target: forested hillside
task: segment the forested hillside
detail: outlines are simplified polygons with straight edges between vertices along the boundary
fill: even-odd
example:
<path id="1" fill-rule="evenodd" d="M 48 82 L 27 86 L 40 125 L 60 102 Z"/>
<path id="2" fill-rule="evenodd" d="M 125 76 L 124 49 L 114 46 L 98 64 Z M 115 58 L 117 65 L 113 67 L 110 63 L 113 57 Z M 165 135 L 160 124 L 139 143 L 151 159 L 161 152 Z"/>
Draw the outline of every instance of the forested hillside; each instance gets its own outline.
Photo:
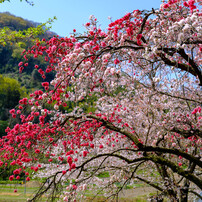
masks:
<path id="1" fill-rule="evenodd" d="M 37 88 L 37 89 L 41 88 L 41 83 L 42 79 L 37 69 L 34 68 L 37 63 L 40 67 L 40 68 L 45 69 L 46 63 L 41 57 L 39 57 L 29 60 L 29 63 L 27 67 L 23 72 L 24 73 L 19 73 L 19 67 L 18 65 L 23 58 L 22 53 L 24 50 L 33 45 L 37 38 L 40 40 L 44 38 L 47 40 L 55 35 L 55 33 L 49 31 L 45 31 L 45 33 L 42 33 L 36 37 L 31 38 L 15 39 L 12 42 L 4 44 L 1 43 L 4 39 L 4 35 L 0 34 L 0 135 L 5 134 L 4 131 L 8 124 L 9 116 L 9 109 L 13 108 L 17 105 L 19 100 L 27 94 Z M 6 26 L 6 34 L 8 37 L 14 31 L 26 30 L 30 28 L 35 27 L 39 25 L 39 23 L 34 22 L 26 20 L 20 17 L 17 17 L 7 12 L 3 13 L 0 13 L 0 32 L 5 31 Z M 52 79 L 55 73 L 47 73 L 45 81 L 48 81 Z"/>
<path id="2" fill-rule="evenodd" d="M 35 81 L 40 79 L 41 78 L 37 77 L 36 72 L 33 72 L 35 63 L 36 64 L 41 64 L 43 69 L 44 61 L 43 63 L 40 57 L 38 57 L 33 60 L 29 61 L 29 65 L 23 73 L 25 73 L 20 75 L 19 72 L 18 67 L 19 69 L 18 64 L 22 59 L 22 51 L 33 45 L 36 39 L 28 38 L 25 39 L 21 40 L 17 40 L 17 39 L 11 43 L 7 43 L 6 45 L 1 45 L 0 43 L 0 74 L 2 74 L 14 77 L 19 80 L 19 81 L 23 87 L 24 86 L 29 89 L 33 87 L 37 87 Z M 0 29 L 3 29 L 5 27 L 9 28 L 8 34 L 9 36 L 9 32 L 14 31 L 24 30 L 29 28 L 32 27 L 36 27 L 39 23 L 32 22 L 24 19 L 23 18 L 14 16 L 7 12 L 5 13 L 0 13 Z M 40 34 L 37 38 L 41 39 L 43 38 L 48 39 L 55 35 L 55 33 L 48 31 L 47 30 L 44 34 Z M 29 79 L 27 76 L 28 74 L 30 77 Z M 31 83 L 30 81 L 31 78 Z"/>

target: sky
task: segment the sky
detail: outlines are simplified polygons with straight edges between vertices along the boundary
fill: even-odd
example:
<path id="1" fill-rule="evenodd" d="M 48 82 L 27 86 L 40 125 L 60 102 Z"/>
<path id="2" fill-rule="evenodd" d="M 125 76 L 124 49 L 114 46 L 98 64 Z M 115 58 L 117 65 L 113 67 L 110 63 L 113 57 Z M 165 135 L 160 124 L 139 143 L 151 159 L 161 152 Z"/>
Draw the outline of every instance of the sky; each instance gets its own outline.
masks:
<path id="1" fill-rule="evenodd" d="M 162 0 L 31 0 L 34 2 L 34 6 L 31 6 L 24 1 L 20 2 L 20 0 L 10 0 L 10 2 L 5 2 L 0 4 L 0 12 L 8 12 L 22 18 L 36 22 L 42 23 L 46 22 L 50 18 L 57 17 L 57 19 L 52 25 L 51 31 L 56 33 L 61 36 L 68 36 L 72 33 L 74 28 L 81 33 L 85 30 L 82 25 L 89 21 L 89 16 L 93 15 L 97 18 L 100 26 L 104 30 L 111 21 L 107 17 L 111 17 L 113 21 L 123 16 L 127 13 L 137 9 L 142 10 L 151 10 L 151 8 L 159 8 Z"/>

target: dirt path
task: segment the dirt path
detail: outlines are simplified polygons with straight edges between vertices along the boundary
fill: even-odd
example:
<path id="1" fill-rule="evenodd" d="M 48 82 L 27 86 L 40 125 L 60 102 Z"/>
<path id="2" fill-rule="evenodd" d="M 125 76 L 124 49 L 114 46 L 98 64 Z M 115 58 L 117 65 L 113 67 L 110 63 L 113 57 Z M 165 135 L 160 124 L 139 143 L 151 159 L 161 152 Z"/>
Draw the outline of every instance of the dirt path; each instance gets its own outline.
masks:
<path id="1" fill-rule="evenodd" d="M 128 198 L 133 198 L 141 196 L 146 196 L 150 194 L 151 193 L 155 193 L 156 191 L 157 190 L 151 187 L 136 187 L 138 188 L 130 189 L 126 189 L 122 191 L 121 192 L 119 195 L 119 197 Z"/>

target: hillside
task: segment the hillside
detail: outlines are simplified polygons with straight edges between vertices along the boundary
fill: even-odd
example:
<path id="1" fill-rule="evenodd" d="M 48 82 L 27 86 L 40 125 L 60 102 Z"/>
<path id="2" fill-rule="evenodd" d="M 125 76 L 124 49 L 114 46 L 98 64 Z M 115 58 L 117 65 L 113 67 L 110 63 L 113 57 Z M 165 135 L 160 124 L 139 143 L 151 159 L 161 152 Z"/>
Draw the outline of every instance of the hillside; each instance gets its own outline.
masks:
<path id="1" fill-rule="evenodd" d="M 20 74 L 18 68 L 18 64 L 22 59 L 22 51 L 33 45 L 35 40 L 45 38 L 46 40 L 57 34 L 49 31 L 47 31 L 44 33 L 39 35 L 34 38 L 17 39 L 5 45 L 0 45 L 0 107 L 0 136 L 1 136 L 8 124 L 9 114 L 9 109 L 13 108 L 18 102 L 21 97 L 32 92 L 36 88 L 41 88 L 41 84 L 42 79 L 38 71 L 34 68 L 35 64 L 40 64 L 41 69 L 45 69 L 46 63 L 41 56 L 37 58 L 29 60 L 29 64 L 25 71 Z M 39 25 L 39 23 L 33 22 L 13 15 L 7 12 L 3 13 L 0 13 L 0 31 L 4 29 L 5 27 L 9 28 L 7 32 L 8 36 L 10 32 L 28 29 L 31 27 L 35 27 Z M 50 81 L 53 77 L 55 73 L 50 73 L 46 75 L 46 81 Z M 0 35 L 1 40 L 2 35 Z"/>
<path id="2" fill-rule="evenodd" d="M 37 63 L 42 62 L 40 59 L 36 59 L 29 61 L 29 65 L 24 74 L 19 76 L 18 69 L 18 64 L 21 60 L 22 58 L 21 54 L 24 49 L 33 45 L 33 39 L 27 38 L 29 39 L 21 40 L 16 40 L 11 43 L 7 43 L 6 46 L 0 45 L 0 74 L 4 74 L 17 78 L 21 84 L 27 88 L 31 88 L 32 86 L 29 81 L 28 85 L 24 80 L 25 79 L 26 81 L 26 77 L 23 79 L 23 75 L 27 74 L 31 79 L 31 75 L 34 69 L 34 65 Z M 5 13 L 0 13 L 0 30 L 4 28 L 4 27 L 8 27 L 11 31 L 16 31 L 23 30 L 27 29 L 31 27 L 35 27 L 40 24 L 38 23 L 26 20 L 20 17 L 17 17 L 7 12 Z M 44 38 L 47 39 L 51 38 L 52 36 L 56 35 L 55 33 L 48 31 L 44 32 L 46 33 L 36 36 L 40 39 Z M 36 83 L 34 83 L 35 87 Z"/>

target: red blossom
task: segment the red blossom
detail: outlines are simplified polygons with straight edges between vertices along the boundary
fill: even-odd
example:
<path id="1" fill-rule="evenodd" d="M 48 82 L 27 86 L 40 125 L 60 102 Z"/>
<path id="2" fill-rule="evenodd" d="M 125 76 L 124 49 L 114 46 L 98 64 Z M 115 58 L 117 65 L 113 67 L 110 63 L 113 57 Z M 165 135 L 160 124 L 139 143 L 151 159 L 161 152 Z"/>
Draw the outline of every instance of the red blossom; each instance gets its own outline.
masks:
<path id="1" fill-rule="evenodd" d="M 121 62 L 117 59 L 115 59 L 114 62 L 114 64 L 119 64 Z"/>
<path id="2" fill-rule="evenodd" d="M 10 181 L 13 181 L 14 177 L 14 175 L 11 175 L 9 178 Z"/>
<path id="3" fill-rule="evenodd" d="M 164 4 L 164 7 L 165 9 L 169 7 L 169 4 Z"/>
<path id="4" fill-rule="evenodd" d="M 39 154 L 37 153 L 40 153 L 40 151 L 41 150 L 37 149 L 36 148 L 35 153 Z"/>
<path id="5" fill-rule="evenodd" d="M 66 170 L 63 170 L 62 173 L 64 176 L 66 174 Z"/>
<path id="6" fill-rule="evenodd" d="M 19 180 L 20 178 L 20 176 L 16 176 L 16 179 Z"/>
<path id="7" fill-rule="evenodd" d="M 83 157 L 86 157 L 88 153 L 87 151 L 83 151 Z"/>
<path id="8" fill-rule="evenodd" d="M 100 146 L 99 144 L 99 148 L 102 149 L 103 147 L 102 143 Z"/>

